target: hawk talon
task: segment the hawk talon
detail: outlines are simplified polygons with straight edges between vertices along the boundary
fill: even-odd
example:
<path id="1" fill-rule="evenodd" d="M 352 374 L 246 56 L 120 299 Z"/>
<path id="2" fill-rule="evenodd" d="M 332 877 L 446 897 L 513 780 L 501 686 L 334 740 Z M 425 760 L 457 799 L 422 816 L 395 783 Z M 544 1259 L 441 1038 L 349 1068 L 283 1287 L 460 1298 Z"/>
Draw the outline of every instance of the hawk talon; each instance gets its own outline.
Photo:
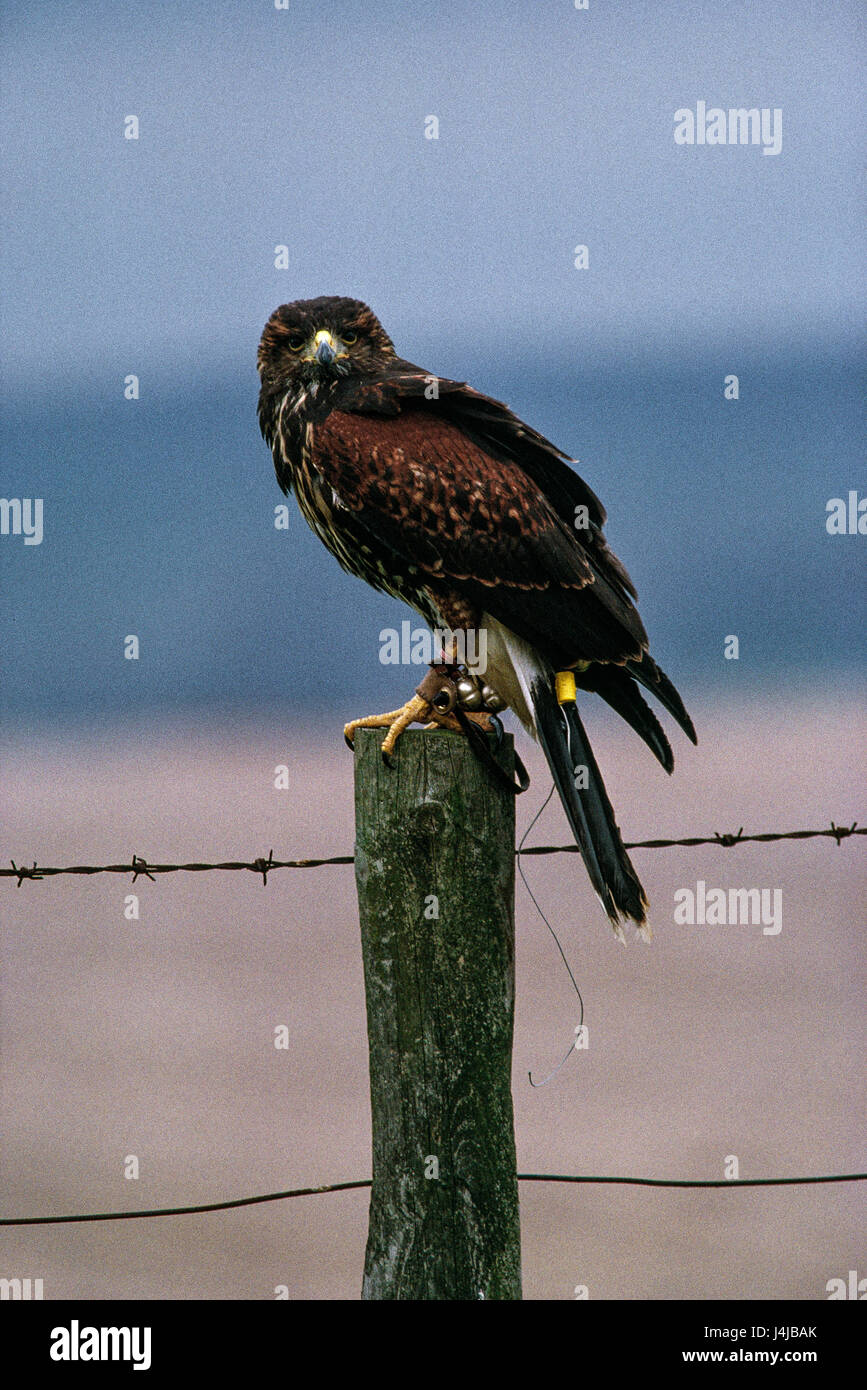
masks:
<path id="1" fill-rule="evenodd" d="M 403 707 L 383 714 L 354 720 L 344 726 L 344 740 L 350 748 L 354 750 L 354 732 L 361 727 L 387 728 L 387 732 L 381 747 L 382 760 L 386 767 L 394 768 L 395 764 L 392 755 L 400 735 L 414 722 L 422 722 L 425 731 L 444 729 L 462 732 L 461 724 L 455 714 L 441 711 L 417 692 Z M 502 724 L 492 715 L 483 711 L 463 714 L 486 734 L 493 729 L 496 737 L 495 748 L 499 748 L 503 735 Z"/>
<path id="2" fill-rule="evenodd" d="M 385 728 L 387 732 L 381 748 L 385 760 L 391 754 L 400 735 L 408 726 L 417 720 L 427 719 L 433 712 L 428 702 L 415 695 L 397 710 L 381 714 L 352 720 L 344 726 L 344 738 L 348 745 L 354 748 L 353 742 L 355 731 L 360 727 L 377 728 Z"/>

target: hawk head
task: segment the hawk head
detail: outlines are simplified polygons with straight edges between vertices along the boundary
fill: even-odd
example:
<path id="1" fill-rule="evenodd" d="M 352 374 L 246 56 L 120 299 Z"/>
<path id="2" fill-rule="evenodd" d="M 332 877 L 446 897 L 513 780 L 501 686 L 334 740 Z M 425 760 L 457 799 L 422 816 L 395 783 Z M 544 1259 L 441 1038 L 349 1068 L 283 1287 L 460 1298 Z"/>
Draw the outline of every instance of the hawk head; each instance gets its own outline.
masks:
<path id="1" fill-rule="evenodd" d="M 325 381 L 352 372 L 374 375 L 384 370 L 395 357 L 393 344 L 379 321 L 366 304 L 352 298 L 323 296 L 315 299 L 294 301 L 276 308 L 265 327 L 258 350 L 258 368 L 264 389 L 315 388 Z"/>

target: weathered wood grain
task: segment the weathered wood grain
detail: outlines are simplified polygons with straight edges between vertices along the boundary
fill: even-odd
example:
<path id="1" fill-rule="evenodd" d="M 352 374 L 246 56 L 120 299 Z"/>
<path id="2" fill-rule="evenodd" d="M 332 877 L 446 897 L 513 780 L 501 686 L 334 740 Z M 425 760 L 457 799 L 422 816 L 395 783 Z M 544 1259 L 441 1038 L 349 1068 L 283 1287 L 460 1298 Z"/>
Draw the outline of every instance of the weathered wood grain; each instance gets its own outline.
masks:
<path id="1" fill-rule="evenodd" d="M 366 983 L 373 1132 L 373 1183 L 363 1291 L 364 1299 L 519 1299 L 521 1295 L 519 1218 L 511 1082 L 514 990 L 514 797 L 496 783 L 459 734 L 410 730 L 400 738 L 394 769 L 385 768 L 380 755 L 381 731 L 361 729 L 356 735 L 356 868 Z M 508 772 L 514 767 L 510 737 L 498 755 Z"/>

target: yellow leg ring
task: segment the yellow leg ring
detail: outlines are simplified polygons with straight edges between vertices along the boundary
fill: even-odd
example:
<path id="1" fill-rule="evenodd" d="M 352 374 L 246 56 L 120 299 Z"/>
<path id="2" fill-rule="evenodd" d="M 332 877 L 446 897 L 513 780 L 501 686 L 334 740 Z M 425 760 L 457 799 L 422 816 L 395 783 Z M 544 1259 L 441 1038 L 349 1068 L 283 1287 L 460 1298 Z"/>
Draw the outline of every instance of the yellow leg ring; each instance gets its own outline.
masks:
<path id="1" fill-rule="evenodd" d="M 567 703 L 576 703 L 576 683 L 574 671 L 570 670 L 556 671 L 555 678 L 555 690 L 557 701 L 561 706 Z"/>

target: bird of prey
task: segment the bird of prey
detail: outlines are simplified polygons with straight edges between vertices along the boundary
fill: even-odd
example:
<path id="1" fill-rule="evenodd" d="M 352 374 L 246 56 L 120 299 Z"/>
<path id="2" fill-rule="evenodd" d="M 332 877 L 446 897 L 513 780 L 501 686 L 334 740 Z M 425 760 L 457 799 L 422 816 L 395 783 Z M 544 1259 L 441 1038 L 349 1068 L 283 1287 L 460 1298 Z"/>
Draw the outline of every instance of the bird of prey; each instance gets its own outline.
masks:
<path id="1" fill-rule="evenodd" d="M 645 741 L 668 773 L 674 765 L 670 744 L 638 687 L 650 690 L 695 743 L 695 729 L 673 685 L 650 656 L 630 577 L 604 538 L 605 509 L 564 453 L 499 402 L 460 382 L 438 377 L 399 357 L 388 334 L 366 304 L 346 297 L 323 297 L 281 305 L 265 325 L 259 347 L 259 422 L 284 493 L 293 491 L 305 519 L 345 570 L 411 605 L 434 629 L 457 633 L 486 632 L 488 706 L 510 708 L 542 746 L 590 879 L 617 935 L 627 919 L 645 936 L 647 899 L 621 839 L 608 795 L 577 709 L 576 690 L 594 692 L 616 710 Z M 361 724 L 386 727 L 385 754 L 408 724 L 437 714 L 418 692 L 402 709 L 346 725 L 348 740 Z"/>

